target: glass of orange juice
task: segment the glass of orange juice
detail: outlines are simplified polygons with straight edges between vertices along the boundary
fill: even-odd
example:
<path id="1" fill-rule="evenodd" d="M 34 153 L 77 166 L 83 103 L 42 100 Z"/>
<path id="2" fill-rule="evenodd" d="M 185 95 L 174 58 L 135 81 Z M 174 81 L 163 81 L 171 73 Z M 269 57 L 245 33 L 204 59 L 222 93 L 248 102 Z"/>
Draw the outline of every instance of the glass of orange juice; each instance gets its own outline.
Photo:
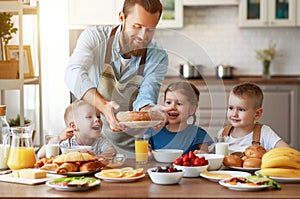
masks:
<path id="1" fill-rule="evenodd" d="M 135 138 L 135 150 L 136 162 L 140 164 L 146 164 L 148 161 L 148 135 L 147 135 L 141 134 L 143 135 L 136 135 Z"/>

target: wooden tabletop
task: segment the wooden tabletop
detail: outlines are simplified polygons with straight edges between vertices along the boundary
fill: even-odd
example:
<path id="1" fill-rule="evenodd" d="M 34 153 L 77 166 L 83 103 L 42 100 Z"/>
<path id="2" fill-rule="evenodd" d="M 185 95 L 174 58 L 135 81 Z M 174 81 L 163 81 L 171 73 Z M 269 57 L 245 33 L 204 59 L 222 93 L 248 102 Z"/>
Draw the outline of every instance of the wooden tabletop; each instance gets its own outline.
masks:
<path id="1" fill-rule="evenodd" d="M 217 182 L 212 182 L 200 177 L 192 178 L 183 178 L 178 185 L 159 185 L 152 183 L 152 182 L 147 174 L 145 177 L 136 181 L 123 183 L 109 182 L 101 181 L 101 185 L 87 191 L 81 192 L 68 192 L 58 191 L 43 184 L 37 185 L 29 185 L 0 182 L 0 198 L 228 198 L 232 199 L 237 198 L 248 198 L 246 199 L 255 198 L 266 198 L 270 199 L 283 198 L 291 199 L 300 197 L 299 191 L 300 185 L 299 183 L 280 183 L 283 189 L 279 190 L 271 189 L 253 192 L 249 192 L 233 191 L 221 186 Z M 145 165 L 135 165 L 135 160 L 128 160 L 124 166 L 131 166 L 136 168 L 141 167 L 145 169 L 159 165 L 164 166 L 163 164 L 152 161 Z"/>

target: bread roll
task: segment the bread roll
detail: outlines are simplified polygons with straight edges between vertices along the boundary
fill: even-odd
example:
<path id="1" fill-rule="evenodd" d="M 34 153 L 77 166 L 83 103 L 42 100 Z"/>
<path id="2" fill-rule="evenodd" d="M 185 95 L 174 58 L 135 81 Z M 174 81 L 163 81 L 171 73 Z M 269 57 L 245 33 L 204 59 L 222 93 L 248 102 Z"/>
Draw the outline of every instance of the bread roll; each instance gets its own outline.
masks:
<path id="1" fill-rule="evenodd" d="M 94 161 L 98 158 L 86 152 L 73 151 L 73 152 L 64 153 L 58 156 L 57 155 L 53 161 L 53 163 L 62 164 L 60 163 L 73 162 L 81 162 Z"/>
<path id="2" fill-rule="evenodd" d="M 243 165 L 244 168 L 260 168 L 261 166 L 261 162 L 262 162 L 260 158 L 248 158 L 244 160 Z"/>
<path id="3" fill-rule="evenodd" d="M 57 170 L 59 166 L 57 164 L 51 163 L 53 164 L 46 164 L 39 168 L 42 170 L 55 171 Z"/>
<path id="4" fill-rule="evenodd" d="M 162 120 L 164 119 L 160 112 L 156 111 L 145 112 L 131 111 L 128 111 L 124 112 L 118 112 L 116 116 L 117 119 L 121 122 L 125 122 L 142 121 L 153 121 Z"/>
<path id="5" fill-rule="evenodd" d="M 223 164 L 226 166 L 242 167 L 243 163 L 243 161 L 239 156 L 235 155 L 227 155 L 229 156 L 225 156 L 223 160 Z"/>
<path id="6" fill-rule="evenodd" d="M 246 148 L 244 153 L 247 158 L 262 158 L 263 155 L 267 152 L 265 148 L 261 146 L 250 146 Z"/>

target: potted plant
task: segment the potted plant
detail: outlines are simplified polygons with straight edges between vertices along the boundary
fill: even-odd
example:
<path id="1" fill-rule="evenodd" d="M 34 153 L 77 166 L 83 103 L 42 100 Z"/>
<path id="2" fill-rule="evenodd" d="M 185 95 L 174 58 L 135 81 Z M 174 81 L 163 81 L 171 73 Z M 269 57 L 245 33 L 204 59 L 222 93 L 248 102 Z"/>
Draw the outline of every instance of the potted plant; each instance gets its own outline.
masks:
<path id="1" fill-rule="evenodd" d="M 12 38 L 12 34 L 16 34 L 18 29 L 15 26 L 14 28 L 14 24 L 11 19 L 12 17 L 12 15 L 10 13 L 0 12 L 0 60 L 4 60 L 4 48 L 13 37 Z"/>
<path id="2" fill-rule="evenodd" d="M 10 127 L 19 126 L 20 126 L 20 115 L 18 114 L 16 118 L 10 118 L 8 121 L 8 122 L 10 126 Z M 26 118 L 24 118 L 24 122 L 25 126 L 28 125 L 32 124 L 31 123 L 31 120 L 30 120 Z"/>

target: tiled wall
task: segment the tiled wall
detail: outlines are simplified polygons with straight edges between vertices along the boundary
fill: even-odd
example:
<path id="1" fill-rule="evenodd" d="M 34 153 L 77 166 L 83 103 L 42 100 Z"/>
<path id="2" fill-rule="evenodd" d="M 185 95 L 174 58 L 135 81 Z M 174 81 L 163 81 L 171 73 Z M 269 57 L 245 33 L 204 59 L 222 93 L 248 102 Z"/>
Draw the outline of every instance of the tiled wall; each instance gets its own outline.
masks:
<path id="1" fill-rule="evenodd" d="M 262 49 L 268 46 L 271 40 L 277 44 L 277 48 L 284 56 L 277 58 L 272 62 L 271 73 L 275 75 L 300 75 L 300 27 L 288 28 L 239 28 L 237 23 L 238 21 L 238 6 L 219 6 L 201 7 L 184 7 L 184 28 L 175 30 L 158 30 L 156 39 L 166 48 L 170 56 L 169 75 L 178 75 L 178 64 L 183 63 L 189 60 L 193 63 L 198 64 L 203 64 L 205 67 L 203 72 L 208 75 L 215 74 L 215 64 L 225 63 L 238 67 L 234 74 L 239 74 L 244 75 L 248 74 L 253 75 L 261 75 L 261 63 L 255 57 L 255 49 Z"/>

